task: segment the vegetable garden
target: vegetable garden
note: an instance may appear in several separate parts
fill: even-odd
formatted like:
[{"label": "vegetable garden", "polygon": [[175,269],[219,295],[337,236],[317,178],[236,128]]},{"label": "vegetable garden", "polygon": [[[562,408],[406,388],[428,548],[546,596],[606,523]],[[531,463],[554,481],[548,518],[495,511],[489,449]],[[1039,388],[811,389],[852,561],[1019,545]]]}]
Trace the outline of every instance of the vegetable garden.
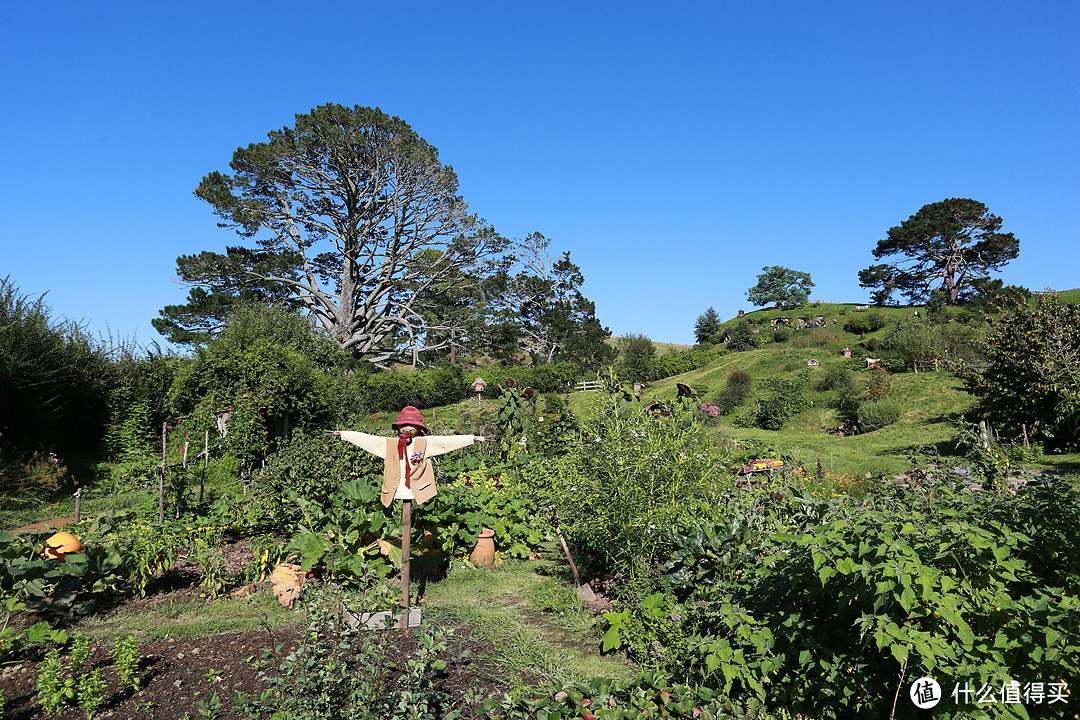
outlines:
[{"label": "vegetable garden", "polygon": [[[699,419],[698,399],[677,398],[664,418],[643,411],[646,403],[613,385],[595,395],[589,416],[575,420],[557,395],[529,398],[508,386],[490,420],[514,431],[486,454],[474,449],[440,459],[440,494],[415,512],[413,574],[421,579],[415,598],[429,619],[413,631],[371,631],[349,621],[360,613],[395,609],[401,521],[377,502],[381,466],[328,435],[307,432],[282,443],[240,488],[212,478],[201,504],[195,494],[201,465],[164,462],[169,508],[162,523],[155,494],[128,509],[100,514],[64,528],[84,541],[84,549],[61,560],[41,556],[49,531],[0,536],[5,598],[1,659],[36,673],[31,684],[5,685],[5,717],[94,717],[133,701],[147,686],[170,681],[156,675],[144,649],[163,640],[132,633],[94,634],[94,617],[161,592],[156,585],[180,564],[189,569],[202,595],[219,603],[248,602],[280,643],[259,659],[251,629],[238,647],[260,674],[228,698],[211,683],[185,707],[149,707],[147,717],[590,717],[915,717],[909,690],[916,678],[937,677],[944,694],[935,717],[1058,717],[1074,709],[1067,688],[1080,672],[1080,561],[1073,550],[1080,536],[1080,505],[1071,479],[1046,477],[1011,491],[929,453],[913,453],[911,469],[901,477],[857,478],[801,468],[746,486],[731,473],[761,453],[752,443],[727,441]],[[426,584],[475,572],[465,560],[482,527],[491,527],[507,567],[556,548],[546,509],[553,508],[586,579],[614,605],[592,622],[593,643],[606,653],[624,654],[640,674],[543,685],[482,683],[491,696],[456,694],[445,683],[456,647],[436,606],[425,605]],[[275,609],[262,582],[287,561],[308,577],[293,610]],[[990,688],[999,695],[995,704],[952,695],[955,688]],[[218,468],[239,465],[234,446],[220,442],[213,457]],[[1016,688],[1016,702],[1000,701],[1008,688]],[[225,548],[246,547],[240,562]]]}]

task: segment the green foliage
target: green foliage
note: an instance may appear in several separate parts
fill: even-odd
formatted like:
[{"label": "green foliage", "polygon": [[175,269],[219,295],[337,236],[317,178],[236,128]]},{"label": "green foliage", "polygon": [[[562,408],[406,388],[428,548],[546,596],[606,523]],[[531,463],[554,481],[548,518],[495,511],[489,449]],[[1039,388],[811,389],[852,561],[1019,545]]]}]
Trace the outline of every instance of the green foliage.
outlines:
[{"label": "green foliage", "polygon": [[516,697],[487,700],[482,707],[483,717],[505,720],[531,720],[535,718],[578,718],[602,720],[627,720],[650,717],[694,718],[698,720],[725,720],[748,716],[727,702],[723,696],[708,688],[674,683],[668,675],[646,671],[630,681],[616,681],[598,678],[585,682],[556,685],[545,690],[543,695],[529,693]]},{"label": "green foliage", "polygon": [[47,621],[41,621],[27,628],[14,627],[12,622],[17,613],[25,609],[25,604],[16,595],[7,595],[0,603],[0,664],[5,664],[10,661],[18,659],[36,644],[65,644],[68,640],[68,632],[63,629],[54,629]]},{"label": "green foliage", "polygon": [[85,593],[100,592],[115,588],[124,577],[123,558],[114,548],[97,545],[85,546],[81,552],[67,554],[63,560],[44,558],[43,553],[44,541],[52,533],[22,533],[18,536],[3,532],[0,536],[0,559],[5,560],[0,570],[0,591],[17,595],[27,607],[36,611],[68,616],[89,613],[93,608],[93,601],[85,597]]},{"label": "green foliage", "polygon": [[650,379],[652,366],[655,356],[655,347],[652,341],[647,336],[639,334],[632,334],[619,339],[619,358],[617,364],[617,368],[621,377],[628,382],[644,382]]},{"label": "green foliage", "polygon": [[883,304],[898,290],[913,302],[919,302],[927,298],[933,281],[940,280],[946,303],[953,306],[977,294],[984,287],[990,271],[999,269],[1019,255],[1019,240],[1011,233],[1000,233],[1002,219],[990,213],[985,204],[969,199],[952,198],[926,205],[900,225],[892,228],[873,250],[875,258],[899,256],[898,261],[873,265],[859,272],[860,286],[878,289],[871,295],[874,304]]},{"label": "green foliage", "polygon": [[300,519],[300,507],[289,498],[291,492],[302,498],[330,498],[344,481],[362,480],[373,488],[381,487],[382,463],[375,456],[362,452],[328,434],[314,434],[306,436],[297,435],[282,444],[277,452],[269,456],[266,465],[253,477],[251,488],[258,501],[268,527],[290,528]]},{"label": "green foliage", "polygon": [[[393,534],[393,526],[389,524],[387,514],[378,502],[378,489],[363,480],[354,479],[342,484],[339,491],[328,497],[313,496],[303,497],[290,490],[289,497],[299,509],[303,517],[284,552],[297,558],[302,570],[307,571],[317,566],[324,571],[324,577],[355,587],[366,585],[371,579],[384,577],[393,569],[387,555],[390,548],[377,542]],[[395,535],[400,538],[400,526]]]},{"label": "green foliage", "polygon": [[876,400],[869,400],[861,404],[858,409],[858,420],[861,432],[870,432],[877,430],[897,422],[903,413],[900,403],[895,398],[884,398]]},{"label": "green foliage", "polygon": [[[607,366],[615,356],[615,350],[606,343],[612,333],[595,318],[595,304],[579,291],[585,280],[580,268],[571,261],[569,251],[554,259],[548,253],[549,240],[535,231],[516,244],[513,260],[523,269],[514,276],[508,279],[504,288],[491,294],[500,297],[502,326],[515,349],[527,352],[533,366],[570,361],[583,373],[595,373]],[[505,343],[496,356],[506,357],[509,343]]]},{"label": "green foliage", "polygon": [[[481,280],[498,269],[495,258],[508,244],[462,202],[455,173],[441,162],[437,151],[402,120],[374,108],[327,104],[297,115],[294,125],[268,133],[268,142],[247,144],[234,151],[229,174],[214,171],[203,177],[194,193],[243,239],[258,235],[258,249],[231,246],[225,253],[207,252],[177,258],[178,272],[183,280],[218,295],[236,296],[253,289],[261,297],[285,298],[293,307],[303,308],[338,345],[355,356],[381,366],[420,350],[433,351],[447,346],[446,331],[476,326],[483,316],[478,302]],[[219,311],[224,304],[210,303],[198,310]]]},{"label": "green foliage", "polygon": [[111,653],[117,674],[122,684],[129,687],[137,692],[141,685],[138,663],[140,658],[140,645],[137,637],[133,635],[122,635],[116,637]]},{"label": "green foliage", "polygon": [[393,371],[357,373],[342,380],[342,397],[340,413],[346,418],[358,415],[379,412],[397,412],[404,406],[433,407],[456,403],[466,396],[468,389],[463,371],[457,366],[448,366],[405,373]]},{"label": "green foliage", "polygon": [[960,367],[961,376],[970,392],[980,398],[978,412],[1003,429],[1019,430],[1020,424],[1026,424],[1029,433],[1050,439],[1055,445],[1064,446],[1080,443],[1080,367],[1076,360],[1080,355],[1080,304],[1061,302],[1056,296],[1037,296],[1033,302],[1018,300],[1008,302],[998,319],[993,320],[981,348],[989,364],[982,372]]},{"label": "green foliage", "polygon": [[527,398],[514,379],[509,379],[506,388],[500,388],[501,394],[496,402],[497,414],[495,419],[500,445],[500,456],[505,459],[524,449],[521,441],[525,439],[525,430],[530,421],[535,409],[531,400],[536,397],[532,392]]},{"label": "green foliage", "polygon": [[810,401],[804,394],[809,377],[805,372],[792,377],[780,377],[768,378],[761,383],[767,394],[757,403],[757,407],[736,420],[736,424],[745,427],[756,427],[768,430],[780,430],[788,419],[811,406]]},{"label": "green foliage", "polygon": [[731,451],[709,440],[702,425],[690,422],[698,403],[687,398],[684,413],[667,418],[655,418],[644,413],[644,404],[627,394],[599,392],[596,397],[591,419],[583,423],[580,435],[567,455],[576,469],[561,478],[564,484],[552,493],[569,538],[611,569],[631,573],[652,562],[663,532],[689,517],[707,512],[722,491],[719,479],[728,477],[726,466]]},{"label": "green foliage", "polygon": [[668,667],[677,667],[686,663],[690,655],[689,639],[686,626],[683,622],[683,614],[692,611],[685,608],[670,594],[661,592],[651,594],[642,600],[636,609],[604,614],[609,626],[603,638],[602,647],[603,651],[623,648],[646,669],[658,670]]},{"label": "green foliage", "polygon": [[[446,487],[442,500],[457,517],[457,521],[464,521],[467,528],[470,514],[478,514],[485,525],[495,531],[495,544],[508,557],[526,558],[538,548],[550,534],[550,529],[540,513],[547,498],[538,495],[530,485],[533,463],[499,463],[492,465],[480,461],[475,463],[467,463]],[[475,541],[476,533],[470,528],[466,537],[454,541],[466,545]],[[433,529],[437,540],[445,536],[447,525]],[[424,523],[430,523],[432,518],[426,518]]]},{"label": "green foliage", "polygon": [[[660,595],[609,616],[611,646],[628,641],[649,648],[649,631],[676,613],[683,627],[663,630],[669,637],[684,638],[689,654],[661,667],[728,695],[815,716],[888,716],[902,670],[909,679],[928,675],[976,686],[1009,678],[1025,683],[1073,676],[1080,668],[1080,603],[1077,599],[1080,561],[1066,549],[1080,540],[1080,500],[1075,489],[1063,482],[1042,483],[1013,495],[954,490],[941,482],[941,473],[928,465],[909,476],[921,483],[916,490],[894,487],[855,499],[844,495],[827,501],[791,489],[771,494],[774,500],[728,508],[743,522],[754,523],[758,504],[771,508],[772,520],[756,532],[742,532],[730,526],[717,527],[711,540],[692,523],[672,534],[673,554],[664,577],[670,590],[683,593],[689,613],[679,613],[673,597]],[[940,706],[947,717],[962,718],[970,708]],[[981,708],[993,717],[1004,716],[1010,708],[1001,705]],[[1027,706],[1029,713],[1054,710]]]},{"label": "green foliage", "polygon": [[707,365],[721,355],[723,351],[719,349],[692,348],[681,352],[669,352],[661,356],[653,358],[650,364],[650,378],[656,380],[684,373]]},{"label": "green foliage", "polygon": [[47,712],[51,714],[56,714],[64,703],[74,701],[76,693],[76,679],[70,676],[64,677],[65,664],[61,658],[59,648],[53,648],[46,655],[38,670],[36,681],[37,700],[40,706]]},{"label": "green foliage", "polygon": [[[292,720],[334,720],[345,717],[361,720],[433,720],[449,716],[448,695],[434,690],[434,678],[447,664],[437,656],[447,650],[449,633],[444,629],[423,625],[413,633],[388,630],[373,632],[356,622],[360,613],[371,611],[362,598],[358,604],[329,585],[319,589],[305,590],[306,623],[298,647],[287,653],[279,650],[264,664],[267,689],[259,698],[243,696],[237,698],[236,707],[252,716],[288,717]],[[410,637],[416,641],[407,653],[400,652]],[[400,654],[406,658],[399,662],[392,660]]]},{"label": "green foliage", "polygon": [[724,389],[717,395],[713,402],[720,415],[729,415],[749,397],[753,381],[752,375],[744,370],[733,370],[728,374]]},{"label": "green foliage", "polygon": [[757,346],[756,340],[747,322],[741,321],[732,326],[727,334],[726,347],[729,350],[739,352],[751,350]]},{"label": "green foliage", "polygon": [[[334,384],[327,369],[341,366],[344,356],[315,334],[308,320],[280,309],[251,307],[242,309],[230,319],[225,331],[197,351],[193,361],[184,365],[177,374],[169,395],[172,408],[180,414],[196,413],[202,424],[196,428],[199,437],[216,415],[246,409],[253,402],[265,413],[264,424],[288,417],[291,426],[327,420],[335,414]],[[255,452],[265,445],[266,427],[251,428],[255,421],[246,421],[243,439],[236,442],[246,453]]]},{"label": "green foliage", "polygon": [[886,321],[881,313],[871,312],[872,313],[858,314],[844,323],[844,330],[849,333],[863,335],[879,330],[885,327]]},{"label": "green foliage", "polygon": [[77,323],[53,318],[42,296],[33,301],[21,293],[8,277],[0,279],[0,373],[0,426],[7,441],[26,449],[58,443],[66,448],[91,445],[97,442],[104,424],[111,379],[106,354]]},{"label": "green foliage", "polygon": [[694,333],[697,343],[703,344],[709,341],[722,330],[722,324],[715,309],[710,306],[696,320],[694,329]]},{"label": "green foliage", "polygon": [[476,372],[486,383],[484,395],[490,398],[497,397],[501,392],[500,387],[507,387],[511,377],[521,388],[530,387],[535,391],[542,393],[561,393],[567,391],[579,371],[576,365],[570,362],[559,362],[533,366],[521,366],[509,365],[484,368]]},{"label": "green foliage", "polygon": [[774,302],[780,308],[795,307],[807,303],[810,290],[814,285],[808,273],[793,270],[780,266],[766,266],[763,273],[757,277],[758,283],[747,291],[748,300],[755,305],[764,306]]},{"label": "green foliage", "polygon": [[864,399],[874,401],[883,399],[893,397],[898,393],[894,386],[891,375],[885,367],[879,364],[871,368],[869,377],[863,397]]},{"label": "green foliage", "polygon": [[543,396],[543,406],[529,430],[528,439],[528,447],[531,453],[538,453],[547,457],[554,457],[565,453],[576,434],[578,425],[569,408],[567,396],[551,393]]}]

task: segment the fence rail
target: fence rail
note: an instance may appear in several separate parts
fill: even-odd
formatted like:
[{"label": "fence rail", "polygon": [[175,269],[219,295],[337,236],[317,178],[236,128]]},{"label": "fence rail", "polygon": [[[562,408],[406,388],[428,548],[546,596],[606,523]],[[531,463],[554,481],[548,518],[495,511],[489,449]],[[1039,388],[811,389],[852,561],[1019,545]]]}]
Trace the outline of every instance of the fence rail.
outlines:
[{"label": "fence rail", "polygon": [[603,388],[603,381],[583,381],[574,386],[574,391],[597,391]]}]

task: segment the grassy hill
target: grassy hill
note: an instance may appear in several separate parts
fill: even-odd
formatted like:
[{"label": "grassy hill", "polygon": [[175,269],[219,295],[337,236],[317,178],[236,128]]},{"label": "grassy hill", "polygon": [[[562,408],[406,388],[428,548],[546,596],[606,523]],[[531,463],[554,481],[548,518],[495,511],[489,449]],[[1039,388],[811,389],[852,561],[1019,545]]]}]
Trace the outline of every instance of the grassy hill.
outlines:
[{"label": "grassy hill", "polygon": [[[819,381],[832,367],[849,366],[859,383],[869,376],[864,358],[881,355],[865,348],[889,334],[898,322],[926,309],[920,306],[869,308],[852,304],[813,303],[789,310],[763,309],[726,322],[725,327],[739,321],[749,322],[761,347],[745,352],[728,352],[705,367],[647,384],[642,397],[671,400],[676,394],[676,383],[683,382],[695,390],[702,401],[712,401],[724,388],[729,374],[736,369],[746,371],[755,379],[751,396],[742,406],[716,423],[717,433],[761,444],[763,453],[774,455],[786,454],[809,467],[820,461],[827,472],[856,474],[898,472],[908,468],[907,451],[918,446],[931,445],[944,455],[958,454],[955,423],[975,402],[951,372],[894,372],[890,377],[904,413],[896,424],[861,435],[841,437],[826,433],[841,424],[841,418],[832,405],[836,393],[815,389]],[[807,396],[813,406],[789,420],[781,431],[737,427],[734,420],[754,407],[763,394],[761,383],[768,378],[793,378],[801,374],[807,375]],[[786,342],[772,342],[771,321],[776,318],[815,320],[821,316],[825,326],[791,331]],[[843,329],[848,321],[866,313],[883,317],[886,326],[868,334],[854,334]],[[1075,468],[1080,462],[1080,455],[1049,456],[1045,466]],[[588,393],[579,393],[570,399],[574,412],[588,412]],[[1080,301],[1080,289],[1058,293],[1065,301]],[[945,308],[946,316],[962,313],[962,308]],[[841,354],[844,348],[852,350],[850,359]]]}]

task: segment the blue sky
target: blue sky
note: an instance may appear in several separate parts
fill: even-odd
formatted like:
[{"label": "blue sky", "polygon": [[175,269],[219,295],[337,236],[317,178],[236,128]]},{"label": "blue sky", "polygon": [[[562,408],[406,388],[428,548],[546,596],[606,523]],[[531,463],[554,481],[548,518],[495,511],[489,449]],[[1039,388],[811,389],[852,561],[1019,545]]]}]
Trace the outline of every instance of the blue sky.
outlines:
[{"label": "blue sky", "polygon": [[377,107],[410,123],[455,169],[470,207],[510,238],[539,230],[581,267],[598,316],[615,334],[642,333],[658,341],[691,342],[694,320],[709,305],[725,318],[750,307],[744,295],[764,266],[779,264],[812,274],[814,300],[861,303],[869,296],[856,279],[880,237],[927,203],[965,196],[984,202],[1021,241],[1020,256],[1000,274],[1007,283],[1062,289],[1080,287],[1080,5],[1075,2],[664,2],[278,2],[83,2],[5,3],[1,9],[0,130],[6,139],[0,178],[0,271],[28,295],[44,294],[54,313],[144,344],[160,339],[149,322],[162,306],[185,301],[187,289],[175,281],[176,256],[237,243],[192,191],[207,172],[226,169],[233,150],[293,122],[294,116],[326,102]]}]

